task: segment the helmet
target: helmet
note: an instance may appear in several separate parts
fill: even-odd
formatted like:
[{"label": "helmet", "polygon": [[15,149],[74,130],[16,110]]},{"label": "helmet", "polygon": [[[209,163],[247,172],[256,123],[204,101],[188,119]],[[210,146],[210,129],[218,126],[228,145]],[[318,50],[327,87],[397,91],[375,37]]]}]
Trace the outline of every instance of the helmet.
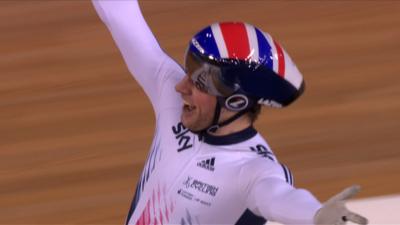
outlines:
[{"label": "helmet", "polygon": [[222,106],[234,111],[243,111],[257,104],[267,105],[273,107],[280,108],[288,105],[296,100],[304,91],[304,82],[303,77],[285,50],[268,34],[250,24],[239,22],[221,22],[212,24],[206,27],[193,36],[189,44],[185,57],[185,69],[197,87],[212,95],[217,97]]}]

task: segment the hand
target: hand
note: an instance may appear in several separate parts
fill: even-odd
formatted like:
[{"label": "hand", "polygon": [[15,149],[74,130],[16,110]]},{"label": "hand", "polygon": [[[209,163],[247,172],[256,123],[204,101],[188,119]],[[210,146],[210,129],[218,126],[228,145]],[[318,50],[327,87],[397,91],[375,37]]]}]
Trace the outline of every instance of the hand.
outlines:
[{"label": "hand", "polygon": [[326,224],[333,225],[331,224],[340,225],[344,224],[348,221],[358,224],[364,225],[368,224],[368,219],[362,216],[352,212],[347,209],[345,205],[346,201],[352,197],[360,191],[360,186],[356,185],[347,188],[324,203],[322,207],[319,209],[314,217],[314,223],[317,225],[328,225]]}]

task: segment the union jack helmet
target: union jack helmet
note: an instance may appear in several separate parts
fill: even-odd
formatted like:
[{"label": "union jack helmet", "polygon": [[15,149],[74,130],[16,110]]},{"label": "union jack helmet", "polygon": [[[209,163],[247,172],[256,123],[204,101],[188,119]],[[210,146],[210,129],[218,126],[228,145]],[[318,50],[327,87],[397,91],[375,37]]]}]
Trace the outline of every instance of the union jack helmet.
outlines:
[{"label": "union jack helmet", "polygon": [[303,77],[285,50],[268,34],[250,24],[239,22],[221,22],[212,24],[199,32],[191,39],[185,57],[185,70],[197,87],[210,94],[224,99],[224,103],[227,108],[237,111],[241,111],[257,103],[279,108],[286,106],[295,101],[304,92],[304,82]]}]

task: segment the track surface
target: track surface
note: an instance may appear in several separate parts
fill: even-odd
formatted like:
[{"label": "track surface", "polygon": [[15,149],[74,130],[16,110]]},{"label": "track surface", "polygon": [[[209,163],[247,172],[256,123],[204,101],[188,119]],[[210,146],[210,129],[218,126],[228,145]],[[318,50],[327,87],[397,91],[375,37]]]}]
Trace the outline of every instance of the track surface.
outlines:
[{"label": "track surface", "polygon": [[[97,17],[89,1],[0,1],[0,220],[0,224],[123,224],[135,186],[152,138],[154,123],[150,104],[127,70],[107,30]],[[224,20],[241,20],[255,24],[275,36],[291,55],[304,75],[307,83],[306,94],[295,105],[283,110],[265,109],[256,126],[266,137],[280,160],[289,165],[295,175],[297,186],[310,189],[322,200],[351,184],[358,183],[364,188],[359,197],[399,193],[400,187],[400,137],[400,57],[400,3],[395,1],[330,2],[205,1],[145,1],[141,3],[146,18],[162,46],[173,57],[181,63],[186,44],[194,32],[209,23]]]}]

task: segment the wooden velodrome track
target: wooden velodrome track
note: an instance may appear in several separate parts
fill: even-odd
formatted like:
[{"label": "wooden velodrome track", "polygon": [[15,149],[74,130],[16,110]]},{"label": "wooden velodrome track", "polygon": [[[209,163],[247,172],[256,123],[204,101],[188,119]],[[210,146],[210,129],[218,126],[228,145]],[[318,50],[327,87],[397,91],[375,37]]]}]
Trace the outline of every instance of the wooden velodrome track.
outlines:
[{"label": "wooden velodrome track", "polygon": [[[108,32],[95,13],[89,1],[4,1],[0,2],[0,212],[0,224],[123,224],[153,134],[154,120],[150,104],[127,70]],[[181,63],[185,47],[192,34],[211,22],[226,20],[238,20],[250,22],[271,33],[288,51],[308,81],[306,93],[296,104],[284,110],[265,109],[256,126],[265,136],[280,159],[290,166],[296,178],[296,186],[311,189],[322,201],[352,183],[362,184],[363,190],[359,197],[400,193],[400,63],[400,3],[396,1],[282,2],[256,1],[179,1],[145,1],[141,3],[144,15],[164,49]]]}]

